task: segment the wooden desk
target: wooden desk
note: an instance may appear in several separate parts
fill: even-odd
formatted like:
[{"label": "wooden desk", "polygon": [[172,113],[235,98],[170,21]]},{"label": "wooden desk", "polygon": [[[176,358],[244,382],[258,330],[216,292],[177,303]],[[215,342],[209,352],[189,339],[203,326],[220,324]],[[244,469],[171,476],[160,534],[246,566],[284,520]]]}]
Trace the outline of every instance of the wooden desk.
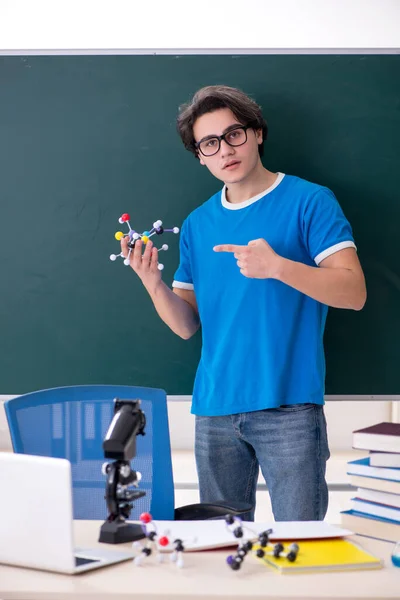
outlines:
[{"label": "wooden desk", "polygon": [[[0,600],[75,600],[79,599],[108,600],[126,600],[131,597],[146,600],[227,600],[249,598],[276,600],[343,600],[347,599],[367,600],[400,599],[400,570],[391,564],[390,555],[393,544],[379,542],[356,536],[356,541],[385,561],[385,567],[381,570],[289,575],[281,575],[265,567],[249,556],[240,571],[234,573],[224,562],[230,550],[184,554],[185,566],[181,570],[169,562],[159,565],[152,557],[141,567],[134,566],[130,561],[76,576],[63,575],[0,565]],[[74,525],[76,545],[95,546],[101,522],[96,521],[76,521]],[[110,545],[109,549],[131,548],[129,544],[114,546]]]}]

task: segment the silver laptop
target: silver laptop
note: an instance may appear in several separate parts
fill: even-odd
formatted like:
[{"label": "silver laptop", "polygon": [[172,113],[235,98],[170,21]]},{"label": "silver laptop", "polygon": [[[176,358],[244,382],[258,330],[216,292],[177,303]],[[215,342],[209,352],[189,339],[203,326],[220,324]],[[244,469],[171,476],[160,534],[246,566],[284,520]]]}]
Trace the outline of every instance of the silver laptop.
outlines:
[{"label": "silver laptop", "polygon": [[134,558],[134,553],[116,551],[107,548],[74,548],[73,540],[72,486],[70,461],[64,459],[0,452],[0,563],[29,568],[46,570],[69,574],[77,574]]}]

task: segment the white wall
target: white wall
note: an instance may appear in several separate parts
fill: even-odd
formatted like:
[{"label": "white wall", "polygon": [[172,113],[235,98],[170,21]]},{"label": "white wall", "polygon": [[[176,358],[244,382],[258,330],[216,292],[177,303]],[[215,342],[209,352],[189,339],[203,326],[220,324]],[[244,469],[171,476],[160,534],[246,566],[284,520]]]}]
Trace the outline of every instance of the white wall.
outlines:
[{"label": "white wall", "polygon": [[[396,411],[400,402],[388,399],[372,400],[348,400],[345,396],[338,401],[330,400],[328,396],[325,407],[330,448],[332,452],[350,452],[352,447],[352,431],[384,421],[391,421],[400,422]],[[194,416],[190,414],[190,397],[180,397],[183,401],[176,401],[179,397],[169,396],[168,408],[171,442],[172,450],[194,450]]]},{"label": "white wall", "polygon": [[303,49],[380,49],[387,52],[400,47],[400,0],[201,0],[194,2],[187,0],[74,0],[0,0],[0,48],[4,51],[73,49],[150,50],[205,49],[219,51]]},{"label": "white wall", "polygon": [[[400,422],[392,410],[400,403],[388,400],[372,401],[349,401],[344,398],[340,401],[327,401],[325,407],[328,429],[328,434],[331,452],[347,452],[351,450],[352,442],[352,431],[378,422],[394,420]],[[168,396],[168,410],[172,451],[186,450],[194,451],[194,417],[190,412],[190,396]],[[14,396],[0,395],[0,451],[12,449],[8,426],[4,410],[3,401]]]}]

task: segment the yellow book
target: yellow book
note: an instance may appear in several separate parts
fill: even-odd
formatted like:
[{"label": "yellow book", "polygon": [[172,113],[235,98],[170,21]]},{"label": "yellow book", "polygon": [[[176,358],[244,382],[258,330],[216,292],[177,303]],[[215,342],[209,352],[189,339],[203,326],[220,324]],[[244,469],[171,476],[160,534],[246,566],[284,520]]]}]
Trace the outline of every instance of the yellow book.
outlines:
[{"label": "yellow book", "polygon": [[[282,573],[296,573],[318,571],[331,571],[367,569],[377,569],[383,567],[383,562],[379,559],[361,548],[353,542],[342,538],[336,539],[308,540],[298,542],[299,550],[295,561],[291,562],[283,555],[278,558],[268,554],[272,549],[271,543],[266,549],[267,553],[263,558],[259,558],[263,563],[276,569]],[[284,555],[288,550],[289,544],[284,544]],[[255,549],[260,547],[258,544]]]}]

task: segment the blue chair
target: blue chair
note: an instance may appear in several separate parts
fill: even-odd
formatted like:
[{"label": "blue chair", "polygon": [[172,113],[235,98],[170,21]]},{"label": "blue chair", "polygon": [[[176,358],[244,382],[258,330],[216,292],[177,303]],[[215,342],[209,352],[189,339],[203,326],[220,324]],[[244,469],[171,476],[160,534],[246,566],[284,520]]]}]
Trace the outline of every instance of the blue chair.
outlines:
[{"label": "blue chair", "polygon": [[160,389],[128,386],[100,385],[82,385],[47,389],[26,394],[4,402],[14,452],[19,453],[65,458],[71,462],[72,474],[74,518],[105,520],[108,515],[104,497],[106,480],[101,468],[105,461],[102,444],[114,413],[114,399],[141,399],[141,407],[146,417],[145,436],[137,436],[137,450],[131,467],[142,474],[140,488],[147,494],[135,502],[129,519],[137,520],[142,512],[149,512],[158,520],[217,518],[226,514],[242,514],[250,510],[251,506],[238,503],[233,506],[226,504],[196,504],[174,509],[174,490],[166,395],[165,391]]}]

